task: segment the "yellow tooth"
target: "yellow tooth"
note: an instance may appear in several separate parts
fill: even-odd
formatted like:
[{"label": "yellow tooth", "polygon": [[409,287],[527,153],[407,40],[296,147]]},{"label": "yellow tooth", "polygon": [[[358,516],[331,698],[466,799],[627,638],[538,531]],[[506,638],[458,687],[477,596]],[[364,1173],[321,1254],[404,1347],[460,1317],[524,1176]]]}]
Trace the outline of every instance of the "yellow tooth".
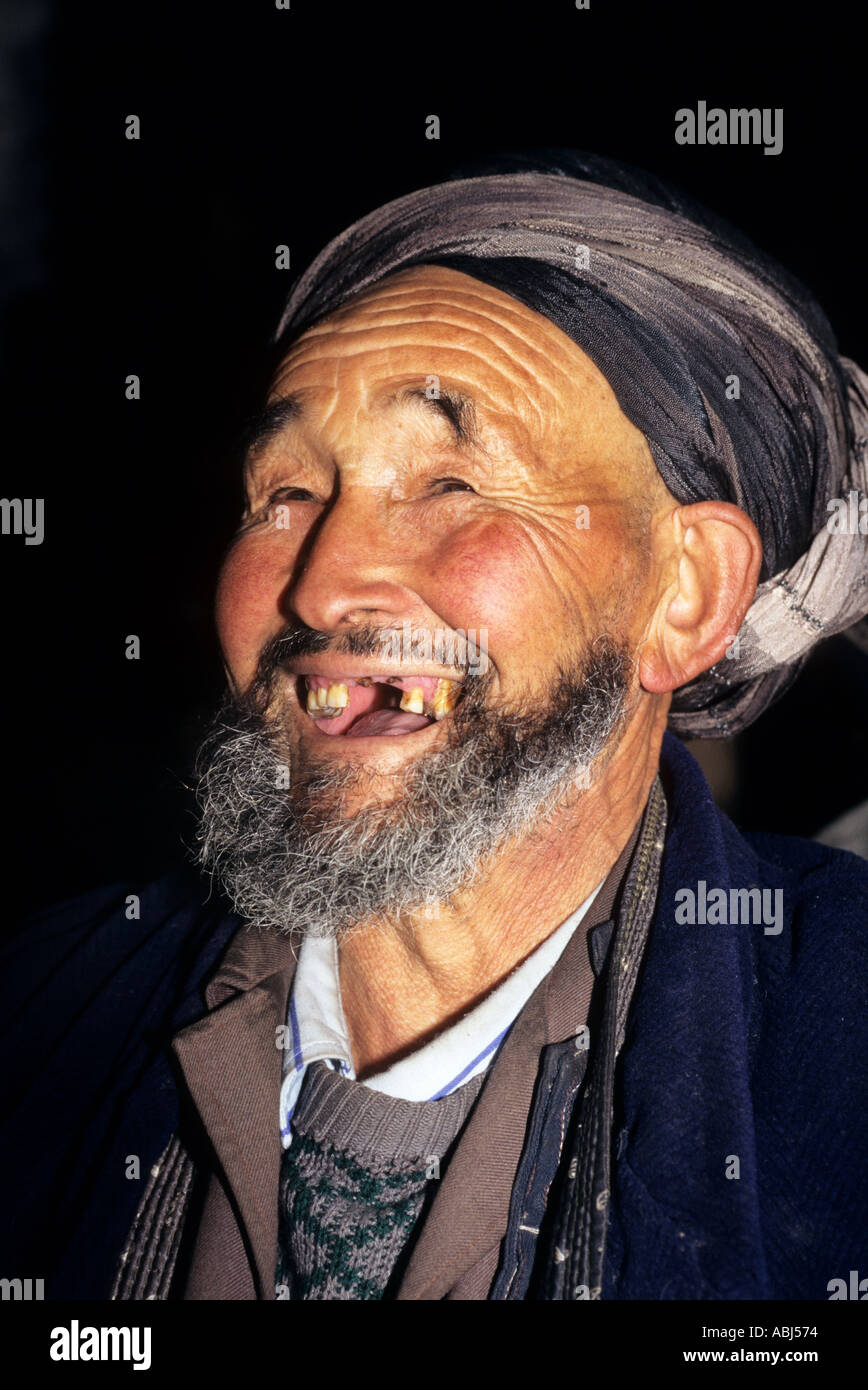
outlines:
[{"label": "yellow tooth", "polygon": [[400,709],[409,712],[420,714],[424,714],[424,697],[422,688],[413,688],[408,692],[404,692],[400,701]]},{"label": "yellow tooth", "polygon": [[435,720],[439,721],[452,709],[457,702],[460,688],[459,683],[442,677],[437,684],[431,704],[431,711]]},{"label": "yellow tooth", "polygon": [[349,695],[348,688],[344,683],[331,684],[327,689],[321,687],[307,690],[306,706],[308,714],[316,718],[334,718],[339,716],[344,708],[349,704]]}]

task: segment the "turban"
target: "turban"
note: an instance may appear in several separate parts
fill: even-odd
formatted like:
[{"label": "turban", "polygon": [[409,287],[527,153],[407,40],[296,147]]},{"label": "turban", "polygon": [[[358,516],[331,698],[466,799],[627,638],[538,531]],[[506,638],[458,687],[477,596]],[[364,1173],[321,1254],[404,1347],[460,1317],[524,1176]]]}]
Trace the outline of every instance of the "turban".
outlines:
[{"label": "turban", "polygon": [[[275,340],[281,345],[386,275],[417,265],[449,266],[503,291],[547,317],[579,345],[607,378],[624,413],[644,435],[668,491],[683,505],[713,498],[733,503],[751,517],[763,542],[763,564],[758,589],[737,638],[721,661],[674,693],[669,728],[686,737],[727,737],[746,727],[788,687],[817,641],[843,630],[868,649],[868,392],[868,378],[856,364],[841,356],[827,318],[804,286],[727,223],[660,179],[615,161],[575,151],[557,150],[535,155],[508,155],[392,201],[356,222],[327,245],[292,288]],[[846,513],[850,525],[833,526]],[[833,512],[833,498],[847,504]]]}]

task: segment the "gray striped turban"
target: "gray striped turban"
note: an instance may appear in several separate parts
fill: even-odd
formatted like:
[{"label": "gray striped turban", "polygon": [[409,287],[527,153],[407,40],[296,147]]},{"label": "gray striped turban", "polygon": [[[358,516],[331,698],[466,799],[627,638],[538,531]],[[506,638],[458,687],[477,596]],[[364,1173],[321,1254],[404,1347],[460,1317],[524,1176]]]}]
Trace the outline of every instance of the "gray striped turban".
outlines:
[{"label": "gray striped turban", "polygon": [[294,286],[275,338],[281,345],[382,277],[414,265],[447,265],[504,291],[549,318],[581,347],[608,379],[626,416],[643,432],[669,491],[683,504],[715,498],[736,504],[754,521],[763,542],[764,558],[758,591],[728,656],[674,694],[669,723],[674,732],[690,737],[725,737],[743,729],[786,689],[818,640],[843,630],[868,649],[868,534],[829,530],[831,499],[847,499],[851,518],[868,490],[868,378],[856,364],[838,355],[833,333],[822,311],[803,286],[720,219],[658,179],[613,161],[572,151],[549,151],[541,155],[511,156],[395,200],[367,215],[329,243]]}]

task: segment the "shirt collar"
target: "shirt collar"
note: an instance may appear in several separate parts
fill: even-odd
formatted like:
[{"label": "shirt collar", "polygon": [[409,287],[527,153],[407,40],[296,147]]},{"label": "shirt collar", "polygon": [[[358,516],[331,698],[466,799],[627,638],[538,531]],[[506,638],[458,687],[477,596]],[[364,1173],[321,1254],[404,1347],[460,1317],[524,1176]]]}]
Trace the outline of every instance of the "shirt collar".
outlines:
[{"label": "shirt collar", "polygon": [[[489,1066],[504,1037],[530,996],[556,963],[602,887],[600,883],[577,908],[515,971],[463,1018],[417,1050],[364,1081],[367,1086],[388,1095],[414,1101],[436,1100],[446,1096]],[[280,1096],[280,1133],[284,1148],[291,1144],[291,1119],[308,1065],[320,1059],[354,1080],[355,1076],[349,1035],[341,1001],[337,940],[333,938],[306,937],[302,944],[289,998],[287,1023],[283,1043],[283,1079]]]}]

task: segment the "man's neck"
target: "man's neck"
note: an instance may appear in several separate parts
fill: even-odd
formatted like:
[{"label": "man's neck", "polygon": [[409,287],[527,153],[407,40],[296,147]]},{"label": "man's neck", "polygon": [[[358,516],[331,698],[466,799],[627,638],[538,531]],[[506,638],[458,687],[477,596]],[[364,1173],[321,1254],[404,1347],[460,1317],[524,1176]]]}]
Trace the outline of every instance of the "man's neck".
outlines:
[{"label": "man's neck", "polygon": [[364,1078],[421,1045],[474,1007],[565,921],[607,875],[627,843],[645,805],[656,772],[666,712],[662,717],[631,721],[615,753],[595,784],[553,815],[543,828],[508,845],[486,868],[478,882],[448,903],[417,912],[393,926],[375,922],[356,929],[340,943],[340,976],[342,1000],[357,1076]]}]

